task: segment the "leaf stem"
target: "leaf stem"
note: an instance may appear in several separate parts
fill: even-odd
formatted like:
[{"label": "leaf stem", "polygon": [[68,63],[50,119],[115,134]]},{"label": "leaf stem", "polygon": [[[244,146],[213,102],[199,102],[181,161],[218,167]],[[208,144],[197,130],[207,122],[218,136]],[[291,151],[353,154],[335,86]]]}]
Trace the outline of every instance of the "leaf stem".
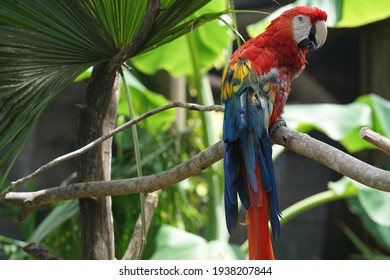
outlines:
[{"label": "leaf stem", "polygon": [[[222,215],[219,212],[221,208],[221,196],[220,192],[221,188],[221,181],[218,177],[218,171],[211,165],[212,172],[207,172],[205,173],[209,188],[208,196],[209,198],[207,206],[208,212],[208,217],[206,225],[206,240],[214,240],[223,238],[223,234],[220,216]],[[215,103],[214,102],[211,90],[206,86],[210,84],[207,79],[203,74],[199,64],[199,58],[197,50],[195,46],[194,39],[192,34],[187,34],[186,37],[189,49],[193,71],[193,86],[196,92],[197,103],[210,105]],[[219,140],[215,135],[215,130],[213,126],[213,120],[210,114],[201,114],[200,117],[203,129],[203,141],[206,146],[210,146]]]},{"label": "leaf stem", "polygon": [[306,198],[292,205],[285,209],[282,213],[283,218],[281,220],[281,225],[285,224],[297,216],[313,208],[329,202],[337,201],[338,200],[356,196],[357,194],[357,190],[353,188],[351,188],[342,193],[336,193],[335,191],[331,190],[324,191]]},{"label": "leaf stem", "polygon": [[[141,238],[142,238],[140,250],[138,255],[138,259],[142,258],[146,242],[146,232],[145,209],[145,196],[143,192],[140,192],[141,218],[142,227],[141,228]],[[137,126],[133,125],[131,128],[132,130],[132,134],[134,146],[134,150],[137,170],[137,176],[142,178],[142,164],[141,160],[139,143],[137,130]],[[131,94],[127,83],[122,70],[120,71],[125,93],[129,111],[129,115],[131,120],[135,118],[134,112],[132,104]]]}]

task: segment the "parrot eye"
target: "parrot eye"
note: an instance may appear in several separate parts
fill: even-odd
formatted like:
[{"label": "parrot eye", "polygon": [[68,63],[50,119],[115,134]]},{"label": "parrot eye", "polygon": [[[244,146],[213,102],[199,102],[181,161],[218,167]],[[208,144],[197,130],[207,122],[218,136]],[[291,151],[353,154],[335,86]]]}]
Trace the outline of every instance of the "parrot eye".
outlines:
[{"label": "parrot eye", "polygon": [[298,16],[298,21],[302,22],[303,21],[303,17],[302,16]]}]

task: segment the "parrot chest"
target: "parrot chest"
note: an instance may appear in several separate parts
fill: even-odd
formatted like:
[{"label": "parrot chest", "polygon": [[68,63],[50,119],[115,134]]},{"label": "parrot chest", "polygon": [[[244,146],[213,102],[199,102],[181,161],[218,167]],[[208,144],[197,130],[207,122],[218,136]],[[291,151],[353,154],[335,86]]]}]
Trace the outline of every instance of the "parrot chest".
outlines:
[{"label": "parrot chest", "polygon": [[270,68],[269,72],[262,75],[260,75],[259,83],[260,89],[267,99],[270,112],[270,121],[269,126],[273,125],[280,117],[282,113],[289,94],[291,90],[291,76],[285,68],[275,68]]}]

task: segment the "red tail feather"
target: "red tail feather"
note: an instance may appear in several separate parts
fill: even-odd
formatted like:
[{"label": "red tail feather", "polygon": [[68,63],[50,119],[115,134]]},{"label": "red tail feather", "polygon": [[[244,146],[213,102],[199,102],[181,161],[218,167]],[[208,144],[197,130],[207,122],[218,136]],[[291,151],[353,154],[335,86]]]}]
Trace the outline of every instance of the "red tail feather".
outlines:
[{"label": "red tail feather", "polygon": [[268,219],[269,215],[268,211],[269,207],[268,203],[268,193],[265,192],[261,178],[259,165],[257,163],[255,169],[258,186],[258,191],[254,192],[248,182],[246,175],[245,168],[242,168],[244,176],[244,182],[247,188],[250,198],[250,205],[246,215],[245,224],[248,224],[248,236],[249,260],[273,260],[274,256],[271,239],[269,234]]},{"label": "red tail feather", "polygon": [[250,206],[247,213],[246,218],[246,222],[249,224],[248,229],[248,234],[249,260],[274,260],[274,255],[272,245],[270,238],[268,226],[268,201],[266,202],[269,199],[264,199],[262,207]]}]

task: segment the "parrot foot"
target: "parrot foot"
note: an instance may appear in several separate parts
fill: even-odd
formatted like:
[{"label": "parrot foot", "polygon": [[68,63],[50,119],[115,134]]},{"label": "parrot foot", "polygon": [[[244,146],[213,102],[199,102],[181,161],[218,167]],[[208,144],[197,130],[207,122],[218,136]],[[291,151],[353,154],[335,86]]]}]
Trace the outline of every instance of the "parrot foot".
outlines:
[{"label": "parrot foot", "polygon": [[270,136],[274,136],[273,135],[281,126],[283,126],[287,127],[286,122],[282,119],[278,119],[270,128],[269,130]]}]

